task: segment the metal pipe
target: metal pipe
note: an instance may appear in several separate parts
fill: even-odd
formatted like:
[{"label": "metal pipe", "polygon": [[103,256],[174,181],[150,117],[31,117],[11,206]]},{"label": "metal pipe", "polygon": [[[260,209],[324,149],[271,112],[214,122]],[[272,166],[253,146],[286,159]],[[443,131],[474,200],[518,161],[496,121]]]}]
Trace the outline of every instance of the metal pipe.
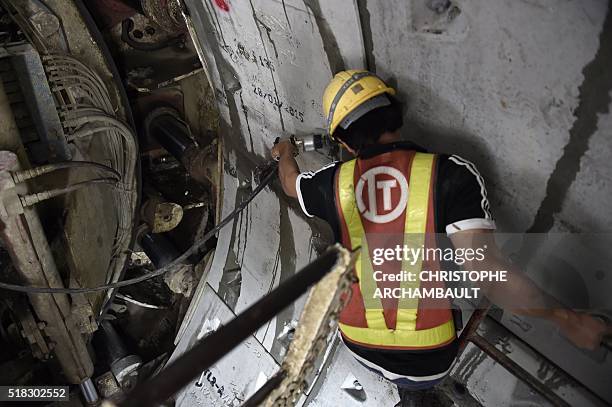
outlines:
[{"label": "metal pipe", "polygon": [[95,179],[77,182],[66,187],[47,190],[46,191],[29,194],[21,196],[20,199],[24,208],[29,207],[46,200],[75,191],[90,185],[98,184],[117,184],[119,180],[115,178],[98,178],[100,179]]},{"label": "metal pipe", "polygon": [[79,386],[82,392],[87,404],[92,404],[96,403],[99,399],[97,392],[93,383],[89,377],[86,380],[79,384]]},{"label": "metal pipe", "polygon": [[137,355],[129,354],[122,341],[112,324],[108,321],[101,322],[102,342],[109,366],[112,373],[122,388],[131,390],[137,378],[137,369],[141,366],[142,362],[141,358]]},{"label": "metal pipe", "polygon": [[556,406],[569,406],[569,404],[562,399],[507,356],[484,338],[477,333],[477,330],[483,320],[486,318],[491,305],[490,301],[483,297],[477,306],[461,334],[459,338],[459,349],[458,353],[461,354],[470,341],[481,350],[515,376],[526,383],[531,387]]},{"label": "metal pipe", "polygon": [[556,394],[547,386],[542,383],[519,365],[477,333],[475,333],[467,339],[516,377],[523,381],[543,396],[547,400],[556,406],[570,407],[570,405]]},{"label": "metal pipe", "polygon": [[486,317],[491,306],[491,304],[489,300],[485,298],[482,298],[473,312],[465,327],[461,333],[459,339],[458,350],[458,354],[462,353],[471,337],[476,334],[477,329],[481,323]]},{"label": "metal pipe", "polygon": [[180,118],[179,114],[176,110],[166,107],[161,107],[152,111],[145,119],[145,132],[147,136],[155,140],[184,166],[191,177],[197,181],[209,185],[213,183],[210,179],[210,175],[214,172],[211,167],[216,161],[217,157],[210,149],[202,148],[192,139],[190,130],[186,123]]},{"label": "metal pipe", "polygon": [[79,168],[88,168],[104,172],[109,175],[120,180],[121,176],[117,171],[110,167],[99,163],[86,161],[67,161],[65,162],[61,162],[44,165],[29,169],[19,171],[12,173],[15,184],[18,184],[39,176],[62,169]]},{"label": "metal pipe", "polygon": [[189,149],[198,148],[196,142],[191,138],[189,129],[184,122],[179,119],[178,114],[171,109],[167,108],[161,108],[152,112],[148,118],[146,126],[149,135],[154,139],[173,156],[183,163],[185,154]]},{"label": "metal pipe", "polygon": [[162,234],[158,234],[149,232],[145,232],[140,235],[139,242],[143,250],[152,262],[157,268],[166,266],[167,265],[180,256],[180,253],[169,240],[169,239]]},{"label": "metal pipe", "polygon": [[158,405],[181,389],[202,371],[208,368],[239,344],[269,320],[307,291],[310,286],[317,282],[334,267],[340,256],[340,246],[332,246],[323,255],[284,282],[231,321],[217,330],[201,341],[166,368],[157,376],[148,381],[137,386],[119,405],[124,406],[135,407]]},{"label": "metal pipe", "polygon": [[105,350],[108,354],[108,360],[110,364],[128,355],[128,353],[119,336],[112,325],[109,321],[102,321],[101,326],[101,332],[105,336],[103,337]]}]

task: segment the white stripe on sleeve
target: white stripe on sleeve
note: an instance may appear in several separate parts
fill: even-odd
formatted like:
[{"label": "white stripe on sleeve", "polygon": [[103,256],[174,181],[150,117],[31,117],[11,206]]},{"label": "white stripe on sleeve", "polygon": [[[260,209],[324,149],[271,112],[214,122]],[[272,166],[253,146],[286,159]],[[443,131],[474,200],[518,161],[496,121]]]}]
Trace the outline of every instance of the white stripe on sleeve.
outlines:
[{"label": "white stripe on sleeve", "polygon": [[300,186],[301,180],[303,178],[311,178],[315,175],[311,172],[303,172],[305,173],[300,173],[296,179],[296,190],[299,203],[302,210],[306,216],[311,218],[315,217],[309,213],[305,207],[303,198]]},{"label": "white stripe on sleeve", "polygon": [[496,226],[494,221],[490,219],[476,218],[471,219],[467,219],[452,223],[446,226],[446,232],[449,236],[457,232],[465,230],[484,229],[495,230]]},{"label": "white stripe on sleeve", "polygon": [[478,183],[480,187],[480,192],[482,197],[481,202],[481,207],[483,211],[485,218],[489,220],[492,219],[490,211],[490,207],[489,202],[487,197],[487,193],[482,176],[478,171],[473,163],[457,155],[449,156],[449,159],[458,165],[464,166],[475,176]]},{"label": "white stripe on sleeve", "polygon": [[336,165],[337,161],[335,161],[321,168],[315,172],[309,171],[304,172],[300,173],[296,179],[296,190],[300,206],[305,215],[312,218],[315,215],[310,214],[307,210],[305,206],[304,201],[301,190],[301,181],[303,178],[310,179],[314,177],[318,173],[331,167]]}]

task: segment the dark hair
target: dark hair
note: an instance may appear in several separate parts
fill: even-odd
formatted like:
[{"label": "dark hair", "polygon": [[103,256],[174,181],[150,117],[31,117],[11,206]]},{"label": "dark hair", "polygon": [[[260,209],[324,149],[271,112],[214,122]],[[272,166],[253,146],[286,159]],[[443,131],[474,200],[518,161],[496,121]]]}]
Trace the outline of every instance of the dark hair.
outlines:
[{"label": "dark hair", "polygon": [[386,132],[393,132],[399,129],[403,125],[402,110],[402,106],[400,102],[390,95],[387,95],[392,104],[377,108],[365,114],[354,122],[346,129],[342,129],[339,125],[333,133],[334,137],[342,141],[352,149],[358,152],[369,146],[377,144],[380,136]]}]

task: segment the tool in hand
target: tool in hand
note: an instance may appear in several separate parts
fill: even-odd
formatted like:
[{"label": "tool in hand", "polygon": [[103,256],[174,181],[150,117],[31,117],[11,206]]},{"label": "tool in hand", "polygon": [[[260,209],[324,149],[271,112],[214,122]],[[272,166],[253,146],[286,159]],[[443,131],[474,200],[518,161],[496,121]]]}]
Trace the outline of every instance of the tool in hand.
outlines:
[{"label": "tool in hand", "polygon": [[[301,151],[305,152],[309,152],[316,151],[322,149],[328,145],[328,139],[324,135],[320,134],[309,134],[311,135],[299,136],[293,135],[289,137],[289,141],[297,148],[293,156],[297,156]],[[280,137],[277,137],[274,143],[276,145],[281,141]],[[276,161],[279,159],[275,157]]]},{"label": "tool in hand", "polygon": [[[327,147],[331,147],[331,144],[328,138],[321,134],[309,134],[311,135],[299,136],[293,135],[289,137],[289,141],[295,146],[294,155],[295,156],[299,155],[300,151],[307,152],[317,151]],[[276,170],[278,160],[279,162],[280,157],[274,157],[271,161],[259,166],[255,170],[255,180],[257,183],[272,171]],[[278,144],[282,139],[278,137],[274,140],[274,145]]]}]

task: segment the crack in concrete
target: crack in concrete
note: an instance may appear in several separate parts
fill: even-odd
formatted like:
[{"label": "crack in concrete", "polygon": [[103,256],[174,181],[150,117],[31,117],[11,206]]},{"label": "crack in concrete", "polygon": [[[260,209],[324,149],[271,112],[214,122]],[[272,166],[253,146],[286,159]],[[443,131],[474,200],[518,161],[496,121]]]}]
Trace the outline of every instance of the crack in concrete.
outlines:
[{"label": "crack in concrete", "polygon": [[526,232],[531,233],[544,233],[550,231],[554,224],[554,215],[561,212],[568,191],[575,180],[580,169],[581,159],[588,150],[589,140],[598,128],[598,114],[608,113],[611,99],[609,93],[612,88],[612,73],[609,69],[612,63],[612,48],[610,44],[612,40],[612,2],[609,2],[608,10],[599,39],[599,47],[594,59],[583,68],[584,81],[579,88],[579,104],[575,112],[576,119],[570,131],[569,142],[565,145],[564,150],[548,180],[545,197],[541,203],[531,226]]},{"label": "crack in concrete", "polygon": [[289,30],[290,29],[292,28],[289,19],[287,12],[285,1],[286,0],[281,0],[284,14],[288,25]]},{"label": "crack in concrete", "polygon": [[[280,261],[280,272],[279,285],[295,274],[296,270],[296,253],[293,229],[289,215],[288,206],[286,202],[286,198],[279,197],[279,232],[280,240],[279,244],[278,257]],[[284,328],[287,323],[291,322],[294,313],[295,303],[292,303],[276,315],[276,328],[275,332],[277,336]],[[276,358],[279,363],[282,361],[281,352],[283,345],[280,341],[274,340],[270,353]]]},{"label": "crack in concrete", "polygon": [[214,29],[218,32],[219,36],[222,41],[224,46],[226,46],[227,45],[225,39],[223,35],[222,29],[218,19],[218,17],[215,10],[210,8],[208,2],[203,2],[204,6],[207,10],[208,13],[210,17],[213,21],[213,25]]},{"label": "crack in concrete", "polygon": [[[260,24],[265,28],[270,42],[273,47],[275,54],[277,62],[278,62],[278,53],[275,44],[270,35],[271,29],[260,20],[256,14],[256,10],[251,0],[248,0],[252,11],[252,15],[257,29],[258,31],[264,53],[267,59],[270,60],[270,56],[268,54],[264,39],[261,31]],[[274,71],[270,68],[270,72],[271,78],[273,85],[276,98],[279,100],[277,86],[274,76]],[[278,106],[279,117],[282,130],[286,131],[281,107]]]},{"label": "crack in concrete", "polygon": [[322,39],[324,51],[326,54],[332,74],[335,74],[346,69],[344,60],[340,51],[337,40],[328,22],[323,15],[320,5],[319,0],[303,0],[306,7],[310,9],[315,18],[318,29]]},{"label": "crack in concrete", "polygon": [[254,153],[255,153],[254,149],[253,138],[250,126],[248,115],[248,109],[245,105],[242,93],[242,91],[240,91],[240,99],[242,110],[244,114],[246,124],[249,137],[251,151],[249,152]]},{"label": "crack in concrete", "polygon": [[364,50],[366,58],[366,69],[372,72],[376,73],[376,62],[374,54],[374,50],[372,33],[371,26],[371,17],[368,9],[367,0],[357,0],[357,5],[359,16],[364,45]]}]

